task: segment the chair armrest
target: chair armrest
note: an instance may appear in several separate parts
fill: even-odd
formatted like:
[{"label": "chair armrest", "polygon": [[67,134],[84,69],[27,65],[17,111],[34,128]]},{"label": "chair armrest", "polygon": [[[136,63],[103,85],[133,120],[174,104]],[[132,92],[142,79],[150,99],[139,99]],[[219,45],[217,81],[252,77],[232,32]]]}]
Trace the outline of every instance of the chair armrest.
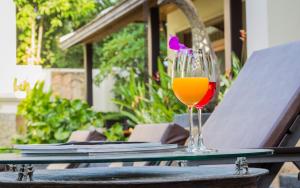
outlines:
[{"label": "chair armrest", "polygon": [[269,147],[264,149],[270,149],[274,150],[274,154],[300,154],[300,147]]}]

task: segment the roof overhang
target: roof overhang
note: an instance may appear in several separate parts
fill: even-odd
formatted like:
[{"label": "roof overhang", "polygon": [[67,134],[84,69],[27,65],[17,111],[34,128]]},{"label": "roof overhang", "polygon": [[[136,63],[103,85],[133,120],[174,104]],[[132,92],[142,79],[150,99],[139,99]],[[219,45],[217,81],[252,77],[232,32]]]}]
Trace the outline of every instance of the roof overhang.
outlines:
[{"label": "roof overhang", "polygon": [[93,20],[84,26],[75,31],[64,36],[60,38],[60,44],[61,48],[66,49],[77,44],[82,43],[89,43],[98,41],[102,39],[108,35],[122,28],[128,24],[134,22],[138,22],[143,21],[147,19],[147,15],[145,15],[143,10],[145,5],[150,7],[156,4],[156,0],[125,0],[120,3],[106,11],[98,16]]}]

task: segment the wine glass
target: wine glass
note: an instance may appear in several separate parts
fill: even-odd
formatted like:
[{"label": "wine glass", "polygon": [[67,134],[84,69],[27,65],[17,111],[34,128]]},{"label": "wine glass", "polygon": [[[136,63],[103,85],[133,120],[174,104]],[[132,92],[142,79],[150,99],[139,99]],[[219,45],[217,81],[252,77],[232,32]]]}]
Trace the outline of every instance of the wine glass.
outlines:
[{"label": "wine glass", "polygon": [[208,78],[207,68],[203,61],[200,61],[195,54],[193,50],[189,49],[185,49],[179,51],[174,59],[172,69],[172,88],[176,97],[184,104],[188,107],[189,115],[189,124],[190,122],[189,132],[190,132],[187,151],[192,152],[197,151],[197,128],[199,127],[194,127],[193,120],[193,108],[205,95],[208,89],[208,85],[209,81]]},{"label": "wine glass", "polygon": [[211,149],[209,149],[205,146],[203,138],[202,129],[202,109],[210,102],[214,95],[216,90],[216,82],[217,78],[216,71],[216,62],[212,56],[209,52],[200,51],[199,53],[199,57],[200,61],[203,61],[206,66],[208,71],[208,75],[209,83],[208,89],[205,95],[195,106],[198,111],[198,122],[199,120],[198,127],[198,138],[197,149],[198,151],[207,152],[214,151]]}]

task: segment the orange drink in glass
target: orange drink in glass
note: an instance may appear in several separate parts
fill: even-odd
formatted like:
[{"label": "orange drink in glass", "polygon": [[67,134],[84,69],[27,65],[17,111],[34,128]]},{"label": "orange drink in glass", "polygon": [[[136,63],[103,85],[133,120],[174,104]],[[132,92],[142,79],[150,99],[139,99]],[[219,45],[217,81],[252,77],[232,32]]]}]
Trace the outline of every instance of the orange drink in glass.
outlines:
[{"label": "orange drink in glass", "polygon": [[197,127],[194,126],[193,121],[193,108],[199,101],[203,99],[208,89],[209,80],[207,74],[207,67],[201,59],[197,55],[198,52],[195,52],[190,49],[182,50],[177,52],[176,56],[173,61],[172,72],[172,88],[176,97],[184,104],[187,105],[189,112],[189,120],[190,124],[188,146],[187,151],[192,152],[197,151],[197,147],[196,143],[198,142],[198,136],[194,134],[197,133]]},{"label": "orange drink in glass", "polygon": [[193,106],[201,100],[205,95],[208,89],[208,78],[206,77],[185,77],[183,78],[174,78],[172,87],[175,94],[178,99],[183,103],[188,106]]}]

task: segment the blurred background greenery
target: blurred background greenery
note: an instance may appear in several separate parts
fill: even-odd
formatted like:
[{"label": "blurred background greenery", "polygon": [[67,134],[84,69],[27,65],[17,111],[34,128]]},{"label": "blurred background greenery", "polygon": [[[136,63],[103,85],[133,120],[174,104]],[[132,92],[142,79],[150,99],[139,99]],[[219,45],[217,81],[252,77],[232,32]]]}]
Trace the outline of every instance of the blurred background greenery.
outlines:
[{"label": "blurred background greenery", "polygon": [[[115,98],[111,101],[117,105],[119,112],[107,113],[94,111],[86,102],[79,100],[68,100],[55,95],[50,91],[45,93],[43,82],[36,83],[35,87],[27,92],[27,97],[21,101],[18,107],[18,112],[25,120],[24,128],[14,141],[18,143],[49,143],[66,142],[72,131],[90,128],[88,127],[102,128],[104,134],[110,141],[126,140],[124,133],[137,124],[167,122],[171,122],[175,114],[185,113],[186,109],[176,98],[171,90],[170,79],[167,73],[167,69],[163,63],[159,63],[159,74],[154,78],[149,77],[145,69],[145,24],[139,23],[134,23],[111,35],[94,45],[95,52],[94,57],[94,68],[99,68],[99,73],[94,81],[97,86],[109,75],[113,75],[115,79],[115,85],[113,90]],[[119,0],[57,0],[53,1],[41,0],[15,0],[17,8],[17,17],[18,41],[17,56],[18,64],[36,64],[53,68],[83,68],[83,47],[79,45],[63,51],[59,46],[59,38],[75,30],[85,24],[103,11],[119,2]],[[233,55],[233,68],[231,73],[221,76],[219,101],[220,102],[240,70],[241,64],[237,57]],[[162,62],[167,53],[167,36],[161,31],[160,40],[160,61]]]}]

